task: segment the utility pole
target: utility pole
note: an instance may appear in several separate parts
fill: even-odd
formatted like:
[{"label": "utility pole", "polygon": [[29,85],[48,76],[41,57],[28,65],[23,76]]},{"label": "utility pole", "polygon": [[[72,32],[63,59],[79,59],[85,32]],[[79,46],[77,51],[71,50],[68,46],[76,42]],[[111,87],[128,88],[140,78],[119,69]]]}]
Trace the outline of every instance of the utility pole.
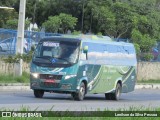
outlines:
[{"label": "utility pole", "polygon": [[92,33],[92,11],[91,9],[90,21],[90,28],[89,33]]},{"label": "utility pole", "polygon": [[34,8],[33,17],[33,21],[32,19],[33,24],[33,28],[34,28],[35,22],[35,17],[37,6],[37,0],[35,0]]},{"label": "utility pole", "polygon": [[[25,14],[26,0],[20,0],[19,14],[18,27],[17,39],[16,46],[16,54],[21,54],[22,56],[23,52],[23,49],[24,35],[25,19]],[[22,74],[22,69],[23,61],[21,58],[18,64],[17,64],[15,68],[15,72],[17,76],[21,76]]]},{"label": "utility pole", "polygon": [[81,30],[82,34],[83,33],[83,29],[84,19],[84,2],[86,1],[83,0],[82,3],[82,17]]}]

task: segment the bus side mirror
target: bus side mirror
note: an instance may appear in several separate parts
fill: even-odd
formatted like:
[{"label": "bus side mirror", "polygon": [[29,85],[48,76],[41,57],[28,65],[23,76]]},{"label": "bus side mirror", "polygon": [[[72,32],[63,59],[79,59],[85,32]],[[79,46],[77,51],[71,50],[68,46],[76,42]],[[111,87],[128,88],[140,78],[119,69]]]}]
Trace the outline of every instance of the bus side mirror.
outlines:
[{"label": "bus side mirror", "polygon": [[87,54],[86,55],[86,60],[88,60],[88,46],[84,46],[83,51],[83,53]]},{"label": "bus side mirror", "polygon": [[88,53],[88,46],[84,46],[83,51],[83,53]]}]

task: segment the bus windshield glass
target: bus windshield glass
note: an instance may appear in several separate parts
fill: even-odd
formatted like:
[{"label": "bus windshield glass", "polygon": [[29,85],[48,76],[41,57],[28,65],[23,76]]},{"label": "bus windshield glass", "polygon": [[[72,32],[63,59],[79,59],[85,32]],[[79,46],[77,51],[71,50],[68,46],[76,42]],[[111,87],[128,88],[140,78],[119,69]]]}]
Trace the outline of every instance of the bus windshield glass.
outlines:
[{"label": "bus windshield glass", "polygon": [[39,65],[42,64],[44,65],[46,62],[46,65],[52,65],[57,64],[55,65],[65,64],[63,65],[69,64],[73,64],[77,62],[79,54],[80,42],[72,41],[55,41],[51,40],[53,41],[45,41],[41,42],[38,44],[33,57],[33,61],[34,63],[38,63]]}]

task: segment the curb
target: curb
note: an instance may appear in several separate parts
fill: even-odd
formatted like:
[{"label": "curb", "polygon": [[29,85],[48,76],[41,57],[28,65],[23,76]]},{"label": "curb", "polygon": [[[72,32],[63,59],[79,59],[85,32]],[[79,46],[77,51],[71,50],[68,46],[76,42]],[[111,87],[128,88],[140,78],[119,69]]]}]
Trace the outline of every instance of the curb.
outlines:
[{"label": "curb", "polygon": [[[3,83],[5,84],[0,84],[0,91],[14,91],[12,90],[17,91],[31,91],[29,84],[23,84],[17,83],[13,84],[15,83],[8,83],[10,84]],[[160,84],[137,84],[136,86],[135,84],[135,89],[160,89]]]},{"label": "curb", "polygon": [[137,84],[135,87],[135,89],[160,89],[160,84]]},{"label": "curb", "polygon": [[0,83],[0,91],[27,91],[32,90],[30,88],[29,83],[21,84],[23,83]]},{"label": "curb", "polygon": [[30,91],[30,89],[31,91],[30,86],[0,86],[0,91]]}]

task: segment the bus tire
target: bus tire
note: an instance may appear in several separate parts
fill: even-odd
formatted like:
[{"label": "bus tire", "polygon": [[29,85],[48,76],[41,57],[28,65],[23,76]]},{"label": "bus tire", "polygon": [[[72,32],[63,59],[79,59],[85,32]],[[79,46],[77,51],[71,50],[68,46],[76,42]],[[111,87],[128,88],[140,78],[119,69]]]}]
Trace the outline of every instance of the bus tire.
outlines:
[{"label": "bus tire", "polygon": [[113,93],[105,93],[105,98],[108,100],[119,100],[121,93],[121,91],[122,87],[120,83],[117,83],[115,92]]},{"label": "bus tire", "polygon": [[118,82],[116,86],[116,89],[114,93],[112,93],[112,99],[115,100],[119,100],[121,93],[121,91],[122,87],[120,83]]},{"label": "bus tire", "polygon": [[76,100],[76,93],[74,92],[72,93],[71,94],[72,98],[74,99],[72,100]]},{"label": "bus tire", "polygon": [[105,99],[108,100],[112,100],[112,93],[105,93]]},{"label": "bus tire", "polygon": [[42,98],[44,94],[44,91],[42,90],[34,90],[34,96],[37,98]]},{"label": "bus tire", "polygon": [[72,96],[74,100],[82,101],[84,99],[85,95],[86,91],[85,93],[86,89],[84,82],[81,82],[79,91],[76,93],[71,93]]}]

